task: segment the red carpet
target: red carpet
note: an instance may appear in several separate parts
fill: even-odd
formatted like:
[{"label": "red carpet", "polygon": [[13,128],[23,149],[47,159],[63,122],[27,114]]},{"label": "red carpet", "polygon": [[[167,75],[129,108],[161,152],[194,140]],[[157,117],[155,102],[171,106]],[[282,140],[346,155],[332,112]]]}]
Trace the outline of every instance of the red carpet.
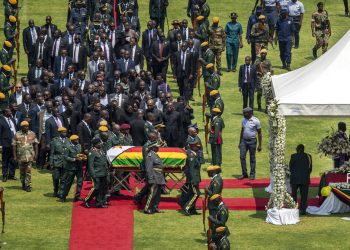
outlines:
[{"label": "red carpet", "polygon": [[[82,202],[77,202],[73,204],[72,221],[69,246],[70,250],[93,250],[102,249],[106,250],[110,249],[127,250],[132,249],[133,235],[133,216],[134,204],[129,200],[112,200],[110,208],[102,209],[93,208],[87,209],[82,206]],[[84,182],[82,197],[85,197],[89,191],[91,186],[91,182]]]}]

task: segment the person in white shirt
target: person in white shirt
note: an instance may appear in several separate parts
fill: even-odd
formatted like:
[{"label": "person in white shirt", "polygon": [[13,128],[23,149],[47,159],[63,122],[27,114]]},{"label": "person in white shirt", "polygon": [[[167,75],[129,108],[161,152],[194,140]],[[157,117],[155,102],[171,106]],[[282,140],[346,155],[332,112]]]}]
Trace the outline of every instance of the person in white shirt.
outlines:
[{"label": "person in white shirt", "polygon": [[304,13],[305,12],[303,3],[297,0],[291,0],[288,6],[288,13],[289,17],[291,17],[293,21],[294,29],[293,35],[294,37],[294,46],[295,48],[299,48],[299,43],[300,39],[299,36],[300,30],[302,26],[303,19]]}]

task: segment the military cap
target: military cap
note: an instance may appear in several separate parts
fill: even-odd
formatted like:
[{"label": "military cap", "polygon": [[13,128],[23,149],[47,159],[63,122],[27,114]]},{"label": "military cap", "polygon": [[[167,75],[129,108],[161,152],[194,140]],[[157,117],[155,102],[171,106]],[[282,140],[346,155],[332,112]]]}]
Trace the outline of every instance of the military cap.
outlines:
[{"label": "military cap", "polygon": [[217,16],[213,17],[212,21],[213,19],[213,23],[219,23],[219,17],[215,17]]},{"label": "military cap", "polygon": [[266,49],[262,49],[261,48],[260,53],[266,53],[267,55],[267,50]]},{"label": "military cap", "polygon": [[238,17],[237,13],[233,12],[231,13],[230,14],[230,18],[237,18]]},{"label": "military cap", "polygon": [[204,19],[204,16],[199,16],[195,19],[198,21],[200,21]]},{"label": "military cap", "polygon": [[193,128],[198,129],[198,127],[197,123],[193,124],[192,124],[187,127],[189,128]]},{"label": "military cap", "polygon": [[20,124],[21,127],[25,126],[29,126],[29,125],[28,121],[22,121]]},{"label": "military cap", "polygon": [[206,65],[206,69],[209,69],[214,67],[214,64],[212,63],[210,63]]},{"label": "military cap", "polygon": [[9,3],[13,5],[17,4],[17,0],[8,0]]},{"label": "military cap", "polygon": [[6,100],[5,99],[6,97],[4,93],[0,92],[0,101]]},{"label": "military cap", "polygon": [[68,130],[64,127],[60,127],[56,130],[59,132],[65,132]]},{"label": "military cap", "polygon": [[91,141],[92,145],[97,145],[97,144],[102,142],[102,140],[98,138],[95,138]]},{"label": "military cap", "polygon": [[79,136],[77,135],[71,135],[70,138],[71,141],[76,140],[80,139],[79,138]]},{"label": "military cap", "polygon": [[4,44],[6,47],[11,48],[12,47],[12,43],[9,41],[5,41]]},{"label": "military cap", "polygon": [[213,201],[219,198],[221,198],[221,195],[219,194],[214,194],[214,195],[210,197],[210,201]]},{"label": "military cap", "polygon": [[180,24],[180,22],[176,19],[174,20],[173,20],[171,24],[173,25]]},{"label": "military cap", "polygon": [[130,125],[128,124],[122,124],[120,127],[121,131],[122,130],[130,129]]},{"label": "military cap", "polygon": [[9,21],[13,23],[17,21],[16,17],[11,15],[9,17]]},{"label": "military cap", "polygon": [[251,107],[247,107],[243,109],[244,114],[245,113],[248,112],[252,112],[253,110]]},{"label": "military cap", "polygon": [[154,123],[154,128],[163,128],[166,126],[162,123],[164,122],[159,122],[155,124]]},{"label": "military cap", "polygon": [[219,108],[216,107],[212,109],[212,112],[221,113],[221,112],[220,108]]},{"label": "military cap", "polygon": [[217,90],[213,90],[211,91],[210,92],[210,96],[213,96],[219,93],[219,91]]},{"label": "military cap", "polygon": [[3,64],[2,69],[8,72],[12,71],[11,70],[11,67],[8,65],[4,65]]},{"label": "military cap", "polygon": [[202,43],[201,42],[201,47],[208,46],[210,44],[206,41]]},{"label": "military cap", "polygon": [[263,15],[261,15],[257,18],[260,19],[258,20],[265,19],[267,18]]},{"label": "military cap", "polygon": [[210,165],[207,169],[206,171],[209,172],[209,171],[213,171],[221,169],[221,167],[217,165]]},{"label": "military cap", "polygon": [[106,126],[100,126],[99,129],[100,132],[107,132],[108,131],[108,127]]},{"label": "military cap", "polygon": [[225,226],[223,226],[216,228],[215,232],[216,231],[218,233],[224,232],[226,228]]},{"label": "military cap", "polygon": [[103,120],[99,122],[99,125],[102,126],[107,126],[108,124],[106,120]]}]

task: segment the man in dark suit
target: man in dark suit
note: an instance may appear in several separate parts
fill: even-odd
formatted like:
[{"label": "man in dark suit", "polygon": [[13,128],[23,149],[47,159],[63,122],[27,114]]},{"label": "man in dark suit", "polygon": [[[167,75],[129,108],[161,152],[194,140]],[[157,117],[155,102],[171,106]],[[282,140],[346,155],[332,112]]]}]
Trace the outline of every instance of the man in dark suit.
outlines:
[{"label": "man in dark suit", "polygon": [[57,56],[60,56],[62,49],[68,49],[68,47],[65,40],[62,37],[61,31],[58,29],[54,32],[52,40],[53,38],[52,45],[50,54],[51,56],[51,61],[52,65],[54,65],[54,61]]},{"label": "man in dark suit", "polygon": [[90,113],[85,113],[83,119],[78,125],[77,128],[77,133],[79,137],[79,143],[81,144],[83,152],[87,153],[91,146],[91,140],[93,139],[94,133],[94,132],[90,126],[92,121],[92,118]]},{"label": "man in dark suit", "polygon": [[165,36],[162,32],[159,36],[159,41],[153,43],[151,51],[152,57],[152,62],[153,74],[155,77],[157,73],[162,73],[164,79],[166,80],[166,74],[168,67],[168,61],[171,55],[170,51],[170,47],[169,43],[165,40]]},{"label": "man in dark suit", "polygon": [[30,19],[28,22],[28,24],[29,26],[24,29],[23,32],[23,44],[24,50],[28,57],[28,67],[32,66],[35,62],[34,50],[37,39],[39,35],[40,28],[34,24],[34,20]]},{"label": "man in dark suit", "polygon": [[81,43],[81,39],[79,35],[75,35],[73,44],[69,45],[69,51],[68,55],[72,58],[72,62],[76,69],[77,70],[84,70],[86,66],[87,62],[87,51],[86,47],[82,44]]},{"label": "man in dark suit", "polygon": [[175,108],[173,103],[168,103],[166,109],[166,111],[164,115],[165,131],[165,139],[169,147],[179,147],[181,143],[180,140],[184,137],[181,133],[182,123],[181,117],[179,112],[175,111]]},{"label": "man in dark suit", "polygon": [[64,126],[62,125],[64,125],[62,117],[60,115],[59,111],[57,107],[54,107],[52,111],[52,116],[45,121],[45,137],[47,145],[49,145],[53,138],[60,136],[57,130],[57,129]]},{"label": "man in dark suit", "polygon": [[134,37],[130,39],[130,43],[125,46],[124,49],[130,52],[129,53],[129,54],[132,61],[134,61],[135,65],[135,69],[138,74],[139,74],[142,69],[143,71],[144,59],[143,50],[137,45],[137,41]]},{"label": "man in dark suit", "polygon": [[64,126],[68,131],[68,135],[77,134],[77,127],[79,123],[81,120],[81,113],[76,111],[73,111],[73,106],[71,102],[68,102],[67,106],[66,104],[66,110],[62,113],[61,114],[63,120]]},{"label": "man in dark suit", "polygon": [[2,179],[4,183],[5,181],[6,183],[7,179],[16,179],[15,174],[16,165],[14,161],[13,160],[12,143],[12,139],[16,132],[15,120],[14,120],[12,116],[11,111],[7,106],[3,111],[3,115],[4,116],[0,117],[0,144],[2,147]]},{"label": "man in dark suit", "polygon": [[67,72],[68,68],[68,65],[72,64],[72,58],[67,56],[67,54],[68,54],[66,49],[62,49],[60,55],[55,57],[53,67],[53,73],[55,74],[55,78],[58,79],[61,71]]},{"label": "man in dark suit", "polygon": [[257,74],[255,66],[251,64],[251,58],[252,57],[248,56],[245,59],[245,64],[240,66],[238,83],[239,87],[239,91],[242,92],[243,100],[243,108],[244,108],[248,107],[248,99],[249,101],[249,106],[250,108],[254,109],[254,93],[257,80]]},{"label": "man in dark suit", "polygon": [[50,67],[51,67],[51,58],[50,54],[51,48],[49,44],[45,43],[45,39],[44,35],[39,35],[38,39],[34,47],[34,57],[32,62],[34,63],[36,60],[41,59],[42,61],[43,67],[47,69]]},{"label": "man in dark suit", "polygon": [[27,72],[27,77],[29,81],[29,85],[32,85],[30,86],[37,84],[40,80],[44,70],[41,59],[37,59],[35,63],[29,69],[28,74]]},{"label": "man in dark suit", "polygon": [[292,196],[295,202],[297,202],[297,192],[299,188],[300,190],[301,200],[299,208],[300,209],[300,213],[304,215],[306,213],[307,203],[308,192],[310,180],[310,175],[312,171],[312,160],[311,155],[304,152],[304,145],[299,144],[296,149],[297,153],[293,154],[291,157],[289,165],[291,174],[290,178],[290,182],[292,189]]},{"label": "man in dark suit", "polygon": [[113,62],[114,61],[114,57],[112,45],[108,42],[108,37],[106,33],[104,33],[101,35],[101,39],[100,46],[102,50],[101,53],[105,54],[104,55],[105,60],[109,62]]},{"label": "man in dark suit", "polygon": [[185,19],[182,21],[181,30],[180,28],[181,32],[183,41],[188,41],[190,38],[190,32],[194,30],[193,29],[188,27],[188,23],[187,19]]},{"label": "man in dark suit", "polygon": [[153,41],[156,41],[157,39],[157,30],[153,28],[152,23],[152,21],[148,21],[147,25],[147,29],[142,33],[142,47],[147,64],[147,70],[150,71],[151,69],[152,55],[151,50]]},{"label": "man in dark suit", "polygon": [[176,78],[178,84],[180,96],[186,97],[185,98],[187,102],[191,97],[191,93],[192,95],[191,89],[190,82],[193,78],[194,73],[196,64],[193,61],[192,53],[188,52],[187,49],[187,44],[188,43],[184,42],[181,45],[181,50],[175,53],[174,60],[174,78]]},{"label": "man in dark suit", "polygon": [[65,41],[67,45],[68,46],[72,45],[74,42],[74,37],[76,36],[75,33],[75,26],[73,24],[69,24],[71,25],[68,25],[67,30],[62,33],[62,36]]},{"label": "man in dark suit", "polygon": [[66,77],[66,73],[65,71],[61,71],[58,79],[54,80],[55,90],[55,96],[59,96],[67,91],[67,89],[71,87],[71,80],[67,79]]},{"label": "man in dark suit", "polygon": [[131,69],[135,69],[135,62],[130,59],[130,55],[129,51],[125,51],[124,55],[124,59],[118,61],[117,68],[122,73],[126,73]]},{"label": "man in dark suit", "polygon": [[81,70],[82,71],[78,71],[77,76],[78,81],[80,90],[84,93],[86,93],[89,85],[90,83],[90,82],[86,80],[86,76],[85,71]]},{"label": "man in dark suit", "polygon": [[133,144],[135,146],[143,146],[146,142],[146,137],[144,131],[145,121],[143,120],[144,114],[143,110],[141,109],[139,109],[137,113],[137,115],[136,119],[132,120],[130,123],[130,134],[132,138]]},{"label": "man in dark suit", "polygon": [[54,34],[57,29],[57,25],[53,24],[52,23],[52,17],[50,16],[46,16],[46,24],[41,27],[42,29],[45,28],[47,32],[47,36],[50,38],[53,38]]},{"label": "man in dark suit", "polygon": [[18,106],[18,110],[22,113],[24,118],[29,117],[29,114],[31,110],[34,106],[35,105],[31,102],[31,98],[30,94],[27,94],[27,93],[23,95],[23,100],[21,104],[19,105]]}]

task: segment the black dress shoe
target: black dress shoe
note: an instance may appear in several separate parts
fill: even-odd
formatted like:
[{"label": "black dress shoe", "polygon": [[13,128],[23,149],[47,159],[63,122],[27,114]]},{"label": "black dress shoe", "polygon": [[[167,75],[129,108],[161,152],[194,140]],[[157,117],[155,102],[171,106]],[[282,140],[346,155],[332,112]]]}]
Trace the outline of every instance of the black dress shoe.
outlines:
[{"label": "black dress shoe", "polygon": [[150,210],[145,210],[144,213],[147,214],[152,214],[155,213]]},{"label": "black dress shoe", "polygon": [[3,177],[2,180],[3,182],[7,182],[7,177]]},{"label": "black dress shoe", "polygon": [[101,206],[96,206],[96,208],[108,208],[108,206],[104,205],[99,205]]},{"label": "black dress shoe", "polygon": [[84,207],[86,208],[90,208],[91,207],[88,202],[84,202]]},{"label": "black dress shoe", "polygon": [[25,191],[27,192],[31,192],[31,188],[29,187],[27,187]]},{"label": "black dress shoe", "polygon": [[251,180],[255,180],[255,176],[251,176],[253,175],[249,176],[250,181]]},{"label": "black dress shoe", "polygon": [[236,179],[240,180],[244,179],[249,177],[246,175],[242,175]]},{"label": "black dress shoe", "polygon": [[73,200],[73,202],[82,201],[83,201],[83,199],[79,197],[75,197]]},{"label": "black dress shoe", "polygon": [[142,202],[138,197],[134,196],[134,200],[136,204],[136,205],[141,206],[142,204]]},{"label": "black dress shoe", "polygon": [[9,176],[8,179],[11,180],[16,180],[18,179],[14,176]]},{"label": "black dress shoe", "polygon": [[201,214],[196,211],[197,210],[192,210],[194,211],[191,211],[191,215],[199,215]]},{"label": "black dress shoe", "polygon": [[184,214],[187,216],[191,216],[191,213],[185,209],[183,209]]},{"label": "black dress shoe", "polygon": [[57,192],[54,192],[53,195],[53,197],[58,197],[57,194]]}]

